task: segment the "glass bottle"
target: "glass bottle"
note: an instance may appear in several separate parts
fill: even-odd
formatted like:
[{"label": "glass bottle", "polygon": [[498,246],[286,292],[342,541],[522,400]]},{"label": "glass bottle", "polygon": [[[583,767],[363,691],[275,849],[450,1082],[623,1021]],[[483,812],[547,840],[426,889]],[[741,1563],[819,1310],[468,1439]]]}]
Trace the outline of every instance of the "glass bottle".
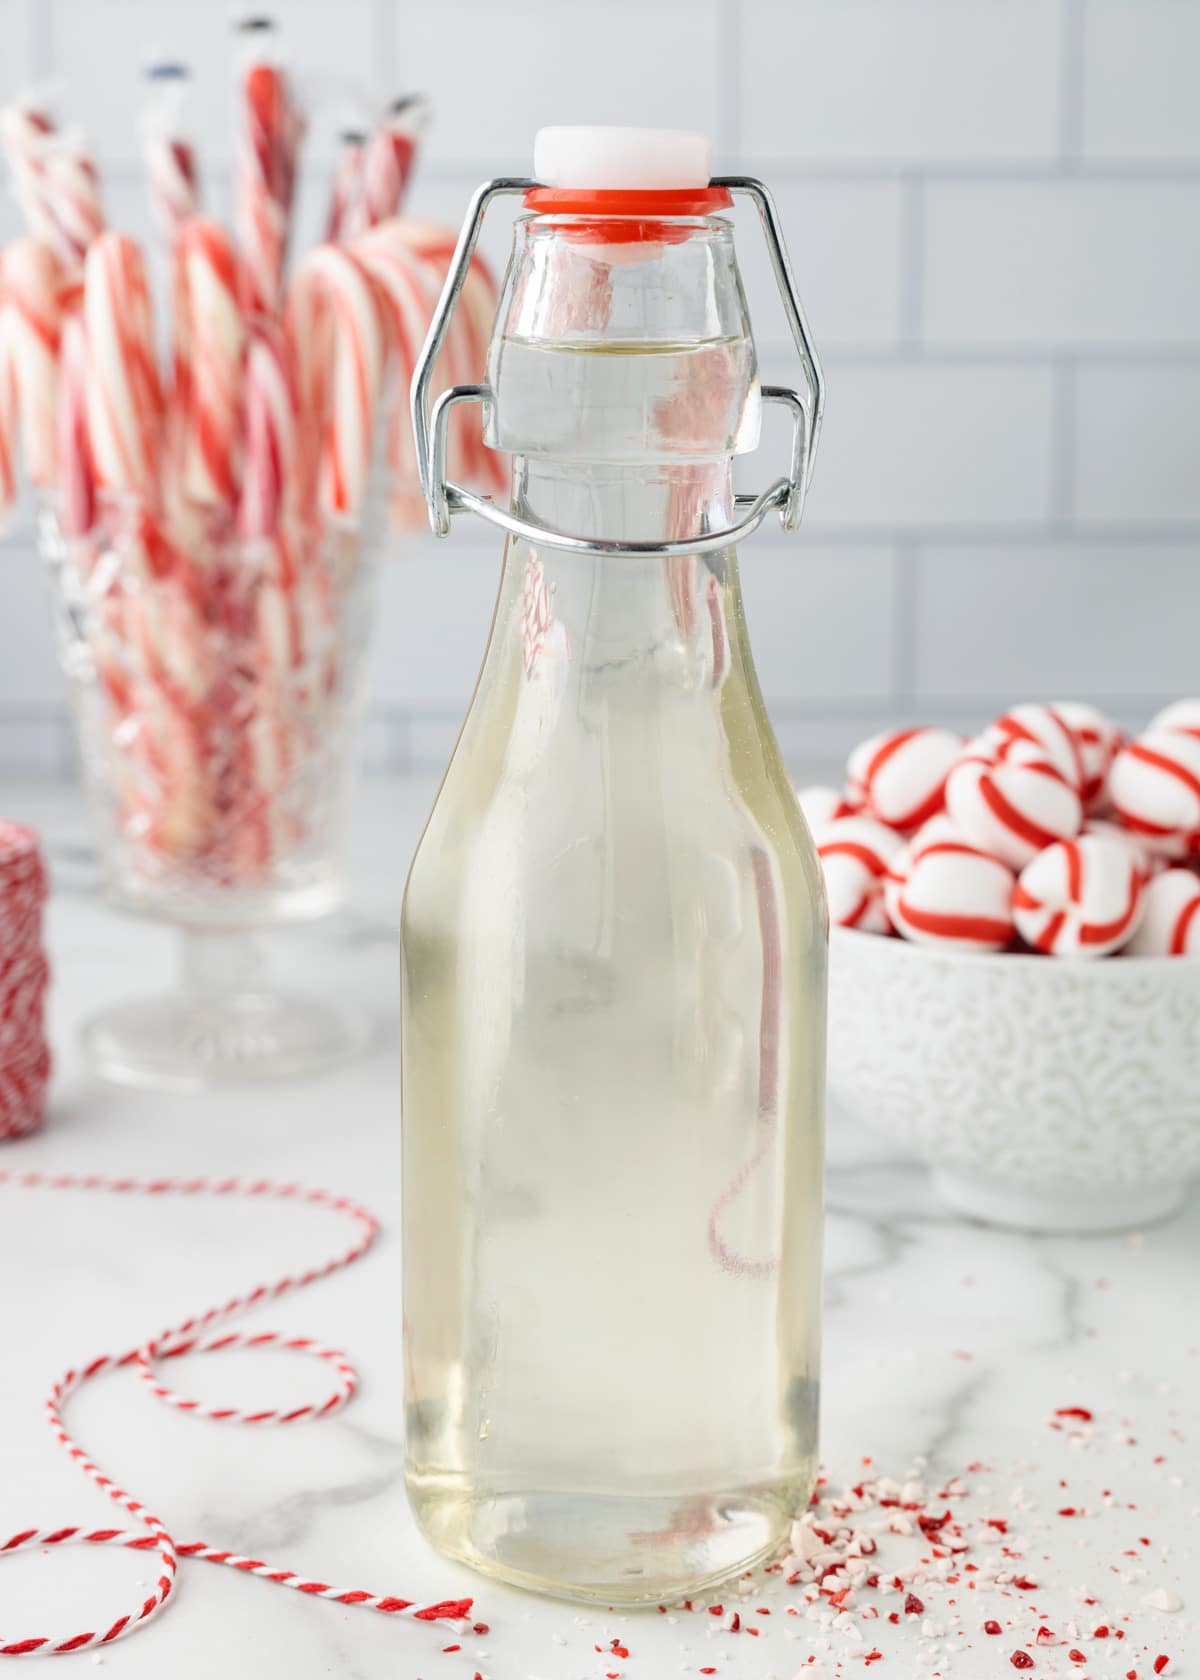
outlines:
[{"label": "glass bottle", "polygon": [[[817,1429],[826,917],[819,867],[765,710],[749,650],[732,529],[747,499],[732,495],[732,459],[758,443],[761,390],[722,187],[699,178],[645,186],[625,145],[626,188],[590,183],[625,131],[563,131],[538,136],[538,175],[558,184],[500,183],[482,192],[459,253],[466,261],[488,192],[528,189],[490,348],[487,389],[453,393],[435,422],[427,488],[437,515],[439,432],[457,395],[484,397],[489,444],[513,455],[512,501],[497,608],[477,690],[410,871],[401,926],[407,1489],[419,1525],[436,1546],[494,1576],[561,1596],[631,1604],[674,1600],[743,1569],[775,1550],[814,1484]],[[419,443],[427,444],[420,372],[414,386]],[[797,491],[796,477],[772,488],[774,507]]]}]

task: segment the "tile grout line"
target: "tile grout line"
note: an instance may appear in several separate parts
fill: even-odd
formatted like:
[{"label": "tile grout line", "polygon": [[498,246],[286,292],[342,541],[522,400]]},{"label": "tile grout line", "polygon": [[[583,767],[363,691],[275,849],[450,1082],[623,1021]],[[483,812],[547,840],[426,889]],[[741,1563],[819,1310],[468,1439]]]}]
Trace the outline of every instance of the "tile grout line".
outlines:
[{"label": "tile grout line", "polygon": [[729,162],[737,160],[740,166],[742,143],[742,78],[744,46],[744,22],[741,0],[720,0],[717,16],[717,50],[720,63],[726,67],[726,74],[720,85],[722,92],[717,133],[714,138],[718,155]]},{"label": "tile grout line", "polygon": [[1058,133],[1059,160],[1069,174],[1077,173],[1082,160],[1084,133],[1086,25],[1086,0],[1063,0],[1060,35],[1059,135]]}]

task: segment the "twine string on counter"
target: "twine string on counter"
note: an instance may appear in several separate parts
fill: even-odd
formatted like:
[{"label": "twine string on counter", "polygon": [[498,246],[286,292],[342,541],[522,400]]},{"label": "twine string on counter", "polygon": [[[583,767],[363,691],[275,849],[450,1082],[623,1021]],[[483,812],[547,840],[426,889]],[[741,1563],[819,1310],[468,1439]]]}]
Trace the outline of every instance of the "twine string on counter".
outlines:
[{"label": "twine string on counter", "polygon": [[[30,1189],[103,1190],[118,1194],[240,1196],[294,1201],[325,1207],[350,1219],[357,1229],[351,1246],[331,1259],[294,1275],[286,1275],[210,1308],[120,1355],[104,1354],[64,1373],[54,1384],[46,1400],[46,1414],[54,1436],[85,1474],[140,1525],[137,1529],[74,1526],[22,1530],[0,1544],[0,1558],[20,1551],[74,1544],[106,1544],[157,1554],[160,1571],[149,1596],[102,1628],[66,1634],[11,1637],[0,1627],[0,1656],[54,1655],[111,1643],[160,1614],[172,1596],[180,1556],[220,1563],[312,1596],[419,1621],[462,1620],[471,1612],[471,1598],[420,1604],[404,1598],[333,1586],[199,1541],[178,1544],[158,1517],[108,1477],[69,1433],[62,1420],[63,1403],[84,1384],[105,1372],[132,1366],[158,1399],[180,1410],[215,1420],[268,1426],[327,1417],[348,1403],[357,1388],[357,1375],[344,1354],[305,1337],[266,1332],[222,1332],[208,1337],[207,1328],[267,1300],[277,1299],[327,1277],[359,1260],[374,1243],[380,1225],[370,1212],[349,1199],[323,1190],[262,1180],[160,1179],[0,1171],[0,1184]],[[201,1404],[162,1384],[154,1365],[189,1353],[216,1352],[233,1348],[268,1348],[305,1353],[332,1366],[337,1381],[333,1392],[321,1403],[251,1411]]]}]

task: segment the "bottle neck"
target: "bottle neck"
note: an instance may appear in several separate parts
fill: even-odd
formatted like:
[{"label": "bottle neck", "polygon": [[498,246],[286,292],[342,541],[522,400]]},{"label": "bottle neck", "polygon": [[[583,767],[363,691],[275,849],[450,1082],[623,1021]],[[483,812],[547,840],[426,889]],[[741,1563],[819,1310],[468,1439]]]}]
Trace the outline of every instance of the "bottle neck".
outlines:
[{"label": "bottle neck", "polygon": [[513,508],[522,517],[552,529],[579,536],[634,541],[675,540],[719,529],[731,520],[733,509],[732,464],[728,456],[705,462],[671,463],[656,462],[652,466],[586,462],[542,456],[514,459]]}]

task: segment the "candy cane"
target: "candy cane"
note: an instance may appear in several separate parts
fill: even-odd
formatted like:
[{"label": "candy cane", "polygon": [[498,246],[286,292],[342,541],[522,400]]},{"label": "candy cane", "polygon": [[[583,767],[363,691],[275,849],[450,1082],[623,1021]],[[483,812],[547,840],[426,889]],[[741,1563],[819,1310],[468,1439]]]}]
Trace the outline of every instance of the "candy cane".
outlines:
[{"label": "candy cane", "polygon": [[[315,247],[296,274],[299,311],[314,307],[301,301],[310,293],[326,303],[332,328],[332,352],[322,406],[315,410],[323,425],[320,467],[320,502],[326,514],[356,516],[363,506],[372,458],[372,435],[385,361],[386,340],[382,299],[364,263],[346,248],[328,243]],[[320,376],[311,365],[307,382],[311,383]]]},{"label": "candy cane", "polygon": [[[282,1337],[276,1333],[204,1335],[209,1327],[262,1302],[292,1293],[353,1264],[371,1248],[380,1228],[373,1214],[349,1199],[318,1189],[263,1181],[108,1178],[100,1175],[0,1172],[0,1183],[26,1188],[103,1190],[118,1194],[241,1196],[295,1201],[325,1207],[349,1218],[358,1229],[349,1249],[302,1272],[259,1285],[221,1305],[211,1307],[120,1355],[102,1354],[64,1373],[52,1386],[45,1407],[51,1431],[80,1469],[140,1525],[138,1530],[71,1525],[50,1529],[26,1528],[0,1544],[0,1558],[26,1548],[108,1544],[156,1554],[160,1572],[148,1596],[104,1627],[75,1633],[0,1638],[0,1656],[60,1654],[112,1643],[160,1614],[173,1596],[179,1557],[190,1557],[225,1565],[315,1597],[422,1622],[461,1621],[470,1614],[471,1598],[420,1604],[404,1598],[339,1587],[198,1541],[177,1544],[164,1523],[131,1494],[115,1485],[68,1432],[61,1417],[65,1401],[83,1385],[102,1373],[132,1366],[156,1396],[177,1409],[218,1420],[268,1426],[326,1416],[345,1405],[356,1390],[356,1374],[343,1354],[302,1337]],[[300,1351],[330,1364],[337,1374],[337,1386],[321,1404],[243,1412],[235,1408],[202,1405],[167,1388],[155,1374],[154,1363],[190,1352],[215,1352],[238,1346]]]},{"label": "candy cane", "polygon": [[55,481],[57,449],[57,407],[59,376],[61,268],[51,248],[33,237],[15,239],[5,253],[2,298],[2,327],[16,385],[20,432],[26,472],[33,484],[44,487]]},{"label": "candy cane", "polygon": [[[16,497],[16,463],[18,412],[18,395],[15,367],[4,325],[2,309],[0,311],[0,515],[10,506]],[[3,269],[0,265],[0,293],[3,287]]]},{"label": "candy cane", "polygon": [[[388,307],[395,367],[393,405],[389,425],[386,454],[390,477],[389,494],[393,520],[403,528],[425,529],[426,514],[407,403],[408,388],[440,293],[440,280],[432,266],[413,252],[405,241],[402,221],[392,220],[379,224],[357,240],[353,247],[376,281]],[[468,381],[471,374],[458,363],[460,335],[451,332],[443,359],[455,365],[449,383]]]},{"label": "candy cane", "polygon": [[339,154],[334,175],[329,209],[326,221],[325,240],[338,243],[359,231],[365,137],[359,129],[345,129],[339,137]]},{"label": "candy cane", "polygon": [[96,496],[94,472],[87,420],[87,346],[82,318],[77,312],[64,320],[61,340],[57,434],[58,517],[63,536],[76,537],[86,534],[94,524]]},{"label": "candy cane", "polygon": [[190,360],[183,468],[185,493],[205,506],[233,508],[240,488],[242,380],[246,335],[239,299],[238,263],[230,240],[217,222],[197,217],[188,222],[178,237],[186,284]]},{"label": "candy cane", "polygon": [[[273,313],[278,307],[290,228],[298,147],[304,127],[283,68],[251,49],[238,92],[240,106],[234,181],[234,218],[242,264],[244,299],[247,309]],[[253,18],[243,26],[247,34],[260,36],[270,31],[268,20]]]},{"label": "candy cane", "polygon": [[428,121],[428,103],[418,96],[408,96],[394,102],[383,120],[366,142],[361,159],[361,215],[367,226],[373,226],[398,214],[402,208],[414,166],[419,145]]},{"label": "candy cane", "polygon": [[34,236],[56,245],[57,231],[49,206],[45,179],[47,158],[56,127],[53,117],[31,98],[27,97],[0,111],[0,137],[11,173],[14,193],[29,230]]},{"label": "candy cane", "polygon": [[66,268],[78,268],[95,238],[104,230],[105,221],[97,170],[83,133],[76,130],[53,138],[49,145],[45,165],[44,188],[47,205],[55,226],[58,255]]},{"label": "candy cane", "polygon": [[106,488],[149,496],[157,478],[157,443],[161,405],[148,284],[142,255],[136,243],[118,232],[101,233],[89,249],[84,268],[84,308],[89,352],[88,423],[98,484]]},{"label": "candy cane", "polygon": [[182,118],[189,77],[184,65],[165,63],[152,66],[147,72],[147,89],[142,125],[143,152],[152,206],[161,239],[168,252],[172,251],[184,224],[198,212],[200,204],[199,176],[195,148],[183,133]]},{"label": "candy cane", "polygon": [[278,532],[284,499],[289,491],[295,492],[298,396],[295,367],[288,337],[278,324],[260,316],[250,326],[245,388],[245,468],[238,517],[238,533],[247,537],[272,537]]}]

